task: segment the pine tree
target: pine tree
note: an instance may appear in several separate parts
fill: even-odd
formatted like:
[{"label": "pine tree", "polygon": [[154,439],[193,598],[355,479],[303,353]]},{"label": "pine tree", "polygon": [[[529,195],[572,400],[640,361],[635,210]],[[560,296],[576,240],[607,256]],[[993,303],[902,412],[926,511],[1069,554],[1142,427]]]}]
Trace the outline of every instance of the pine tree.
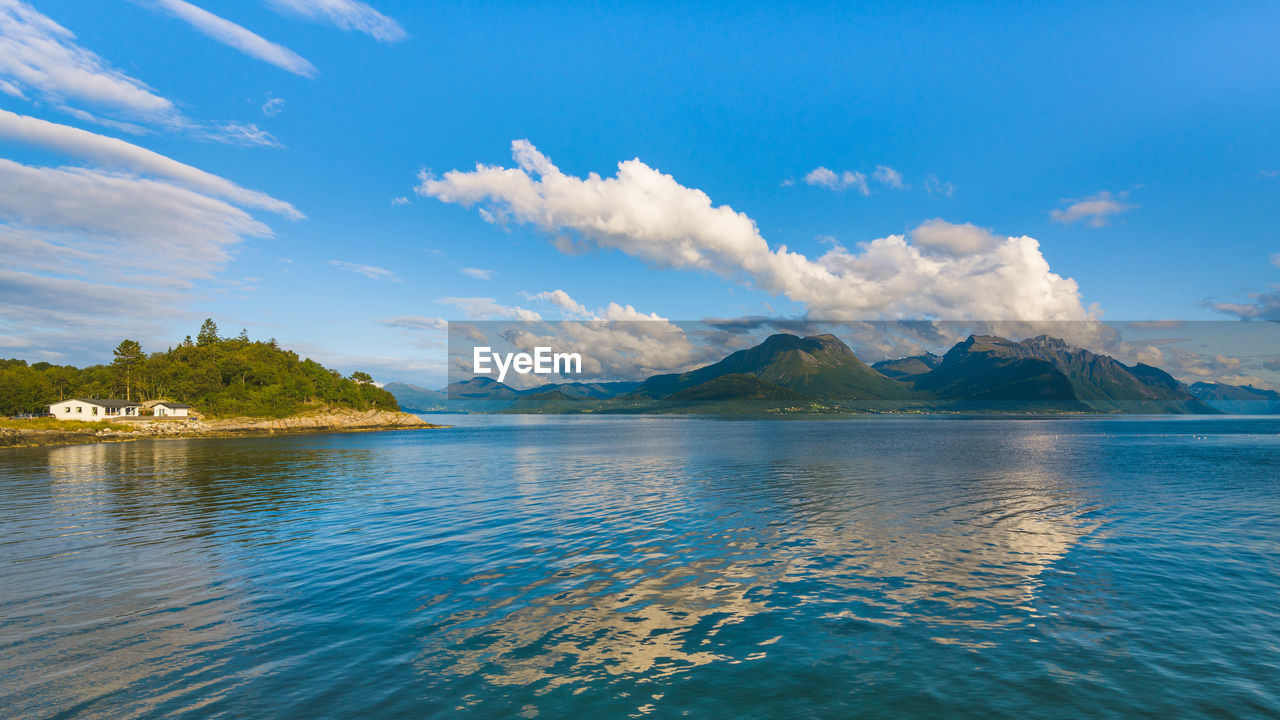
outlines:
[{"label": "pine tree", "polygon": [[219,342],[218,328],[216,324],[211,318],[207,318],[202,325],[197,335],[196,344],[199,346],[206,346]]},{"label": "pine tree", "polygon": [[144,355],[138,342],[130,339],[125,339],[120,342],[113,352],[115,358],[111,364],[119,373],[123,374],[126,388],[126,400],[131,401],[132,377],[134,368],[144,359]]}]

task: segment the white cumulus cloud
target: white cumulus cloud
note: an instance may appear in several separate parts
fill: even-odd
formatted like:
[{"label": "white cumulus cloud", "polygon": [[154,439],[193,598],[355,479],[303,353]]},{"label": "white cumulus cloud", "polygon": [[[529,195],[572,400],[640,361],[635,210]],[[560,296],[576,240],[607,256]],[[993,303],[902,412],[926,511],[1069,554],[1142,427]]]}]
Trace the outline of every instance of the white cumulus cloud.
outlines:
[{"label": "white cumulus cloud", "polygon": [[464,206],[480,205],[492,222],[533,224],[557,240],[556,246],[563,251],[615,249],[658,267],[704,271],[805,304],[812,318],[849,319],[912,317],[1057,320],[1086,319],[1092,315],[1082,306],[1077,283],[1052,272],[1035,239],[984,234],[971,226],[948,227],[934,220],[905,235],[891,235],[849,248],[837,244],[820,257],[811,258],[783,247],[771,248],[750,217],[725,205],[715,206],[703,191],[687,187],[637,159],[620,162],[613,178],[590,174],[584,178],[565,174],[526,140],[517,140],[511,145],[516,167],[477,165],[473,171],[450,171],[440,178],[423,172],[417,194]]},{"label": "white cumulus cloud", "polygon": [[906,187],[904,183],[900,172],[888,166],[878,165],[873,174],[873,178],[878,182],[894,189],[902,189]]},{"label": "white cumulus cloud", "polygon": [[865,174],[860,172],[848,171],[837,173],[825,167],[820,166],[811,171],[804,176],[804,180],[808,185],[821,187],[838,192],[853,188],[863,195],[869,195],[870,191]]},{"label": "white cumulus cloud", "polygon": [[589,315],[589,310],[583,305],[574,300],[569,294],[562,290],[558,289],[553,291],[546,291],[534,294],[525,294],[526,299],[536,302],[547,302],[561,309],[564,313],[576,317],[581,317]]},{"label": "white cumulus cloud", "polygon": [[[566,291],[559,289],[535,294],[523,293],[530,301],[551,303],[572,319],[561,321],[501,323],[485,329],[502,337],[520,350],[530,351],[539,346],[547,346],[582,354],[583,375],[545,378],[549,381],[568,381],[590,379],[643,379],[658,373],[683,371],[719,359],[722,354],[717,348],[695,344],[683,328],[656,313],[645,313],[632,306],[612,302],[593,311],[572,298]],[[476,341],[485,342],[485,336],[481,335]],[[530,320],[534,318],[522,317],[517,320]]]}]

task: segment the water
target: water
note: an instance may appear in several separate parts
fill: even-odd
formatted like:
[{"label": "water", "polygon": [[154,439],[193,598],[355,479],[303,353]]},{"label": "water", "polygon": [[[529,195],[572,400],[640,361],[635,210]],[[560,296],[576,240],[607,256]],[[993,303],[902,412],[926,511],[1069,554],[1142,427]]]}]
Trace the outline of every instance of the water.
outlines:
[{"label": "water", "polygon": [[881,718],[1280,717],[1280,420],[1156,418],[966,419],[930,417],[762,421],[655,417],[462,417],[454,430],[130,443],[6,451],[0,457],[0,714],[10,718],[229,717],[516,717]]}]

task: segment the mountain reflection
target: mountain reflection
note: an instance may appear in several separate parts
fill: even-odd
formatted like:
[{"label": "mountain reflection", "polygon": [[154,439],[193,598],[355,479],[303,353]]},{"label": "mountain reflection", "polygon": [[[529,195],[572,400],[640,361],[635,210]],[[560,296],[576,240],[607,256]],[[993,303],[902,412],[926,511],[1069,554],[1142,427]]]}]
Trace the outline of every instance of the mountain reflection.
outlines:
[{"label": "mountain reflection", "polygon": [[[898,443],[882,434],[859,438],[857,424],[818,425],[818,432],[797,433],[789,447],[759,445],[735,426],[740,442],[728,447],[702,437],[653,447],[634,435],[623,455],[576,465],[571,456],[555,462],[533,442],[513,448],[514,502],[542,513],[543,530],[583,528],[560,536],[558,545],[520,543],[525,529],[512,528],[506,564],[461,580],[454,594],[438,595],[427,609],[442,614],[419,662],[424,671],[478,677],[496,685],[534,686],[544,693],[561,686],[584,686],[622,675],[652,679],[719,662],[737,663],[766,657],[784,620],[799,612],[820,616],[834,634],[846,623],[918,627],[936,642],[981,648],[986,630],[1035,622],[1041,575],[1099,525],[1061,476],[1053,430],[1029,426],[987,441],[980,454],[960,436],[947,443]],[[462,596],[473,598],[459,611],[443,613]],[[758,649],[743,655],[744,642]]]}]

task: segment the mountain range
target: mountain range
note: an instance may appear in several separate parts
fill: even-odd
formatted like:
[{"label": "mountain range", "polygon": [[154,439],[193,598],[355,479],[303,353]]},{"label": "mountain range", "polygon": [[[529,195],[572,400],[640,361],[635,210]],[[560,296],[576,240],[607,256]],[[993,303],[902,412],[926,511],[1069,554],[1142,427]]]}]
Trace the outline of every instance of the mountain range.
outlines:
[{"label": "mountain range", "polygon": [[655,375],[641,382],[561,383],[520,390],[484,376],[454,383],[440,392],[397,383],[385,387],[399,399],[403,408],[412,412],[609,413],[1000,412],[1192,414],[1251,412],[1280,412],[1280,393],[1254,388],[1202,383],[1189,387],[1159,368],[1140,363],[1132,366],[1045,335],[1018,341],[990,335],[971,335],[942,355],[924,354],[867,365],[842,341],[830,334],[805,337],[776,333],[754,347],[735,352],[717,362],[684,373]]},{"label": "mountain range", "polygon": [[1280,395],[1277,391],[1257,388],[1250,385],[1236,386],[1219,383],[1198,382],[1191,385],[1189,389],[1192,394],[1201,400],[1225,412],[1236,414],[1280,414]]}]

